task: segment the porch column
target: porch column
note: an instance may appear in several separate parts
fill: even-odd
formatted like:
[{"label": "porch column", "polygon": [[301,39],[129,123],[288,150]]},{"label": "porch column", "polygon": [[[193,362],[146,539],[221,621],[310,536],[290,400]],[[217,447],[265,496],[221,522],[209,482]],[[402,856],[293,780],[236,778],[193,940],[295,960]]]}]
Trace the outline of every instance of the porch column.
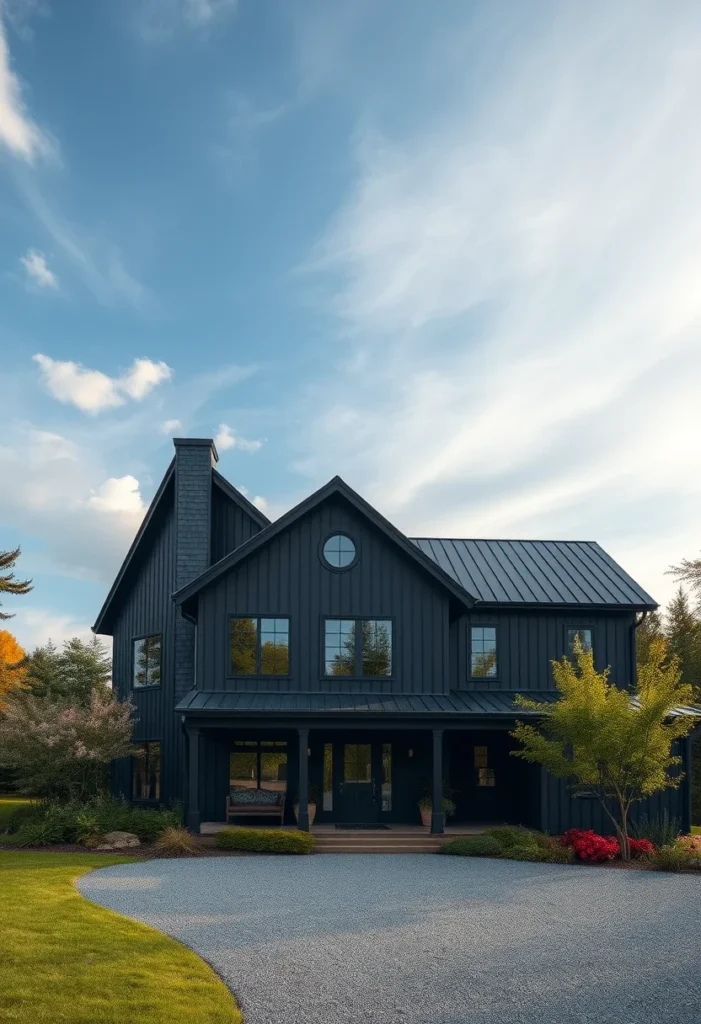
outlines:
[{"label": "porch column", "polygon": [[442,809],[443,795],[443,729],[433,729],[433,770],[431,834],[440,834],[444,833],[444,817]]},{"label": "porch column", "polygon": [[188,744],[188,769],[187,792],[187,807],[186,822],[187,828],[194,832],[199,834],[200,824],[199,795],[199,762],[200,740],[200,730],[196,728],[187,728]]},{"label": "porch column", "polygon": [[299,806],[298,815],[298,830],[309,831],[309,821],[308,806],[309,792],[308,769],[308,752],[309,730],[305,728],[298,728],[299,754],[299,768],[298,791]]}]

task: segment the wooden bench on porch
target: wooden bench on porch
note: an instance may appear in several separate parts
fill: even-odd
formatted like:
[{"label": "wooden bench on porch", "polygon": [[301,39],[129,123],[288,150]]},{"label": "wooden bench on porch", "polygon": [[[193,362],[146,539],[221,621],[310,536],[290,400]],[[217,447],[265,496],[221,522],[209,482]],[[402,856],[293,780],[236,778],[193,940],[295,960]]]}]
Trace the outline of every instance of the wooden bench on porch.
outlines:
[{"label": "wooden bench on porch", "polygon": [[226,820],[228,824],[235,817],[273,817],[279,819],[280,824],[283,824],[285,805],[285,792],[282,791],[232,786],[226,801]]}]

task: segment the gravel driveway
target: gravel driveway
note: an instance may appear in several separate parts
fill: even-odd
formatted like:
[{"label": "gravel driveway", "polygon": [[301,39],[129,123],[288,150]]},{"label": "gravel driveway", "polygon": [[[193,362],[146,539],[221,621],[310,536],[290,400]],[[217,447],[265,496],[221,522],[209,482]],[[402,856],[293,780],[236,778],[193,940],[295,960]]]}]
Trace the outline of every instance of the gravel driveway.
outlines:
[{"label": "gravel driveway", "polygon": [[327,855],[308,857],[249,857],[154,861],[103,869],[81,878],[79,888],[89,899],[145,922],[181,940],[208,960],[236,994],[248,1024],[555,1024],[578,1022],[590,1024],[690,1024],[701,1017],[701,879],[692,876],[417,855]]}]

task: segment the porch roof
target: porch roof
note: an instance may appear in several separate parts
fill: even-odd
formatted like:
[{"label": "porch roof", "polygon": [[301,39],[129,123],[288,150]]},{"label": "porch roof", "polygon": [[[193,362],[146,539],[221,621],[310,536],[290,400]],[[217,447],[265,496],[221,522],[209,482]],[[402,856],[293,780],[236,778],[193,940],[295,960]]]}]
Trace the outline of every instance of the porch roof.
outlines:
[{"label": "porch roof", "polygon": [[[556,691],[502,691],[488,690],[452,691],[448,694],[395,694],[304,692],[244,692],[206,691],[192,689],[176,706],[175,711],[187,715],[224,716],[229,715],[280,716],[343,716],[362,717],[380,715],[408,717],[442,716],[508,718],[533,716],[537,713],[520,708],[514,701],[518,693],[540,702],[552,703],[559,698]],[[677,707],[672,712],[673,717],[684,715],[701,717],[701,708]],[[631,697],[633,705],[637,704],[637,698]]]},{"label": "porch roof", "polygon": [[[234,692],[191,690],[176,707],[177,712],[195,715],[205,714],[304,715],[350,715],[354,716],[381,715],[415,716],[438,715],[510,717],[533,714],[517,707],[514,701],[517,692],[479,691],[452,691],[448,694],[396,694],[304,692],[291,693],[277,692]],[[520,692],[534,699],[549,701],[558,697],[545,692]]]}]

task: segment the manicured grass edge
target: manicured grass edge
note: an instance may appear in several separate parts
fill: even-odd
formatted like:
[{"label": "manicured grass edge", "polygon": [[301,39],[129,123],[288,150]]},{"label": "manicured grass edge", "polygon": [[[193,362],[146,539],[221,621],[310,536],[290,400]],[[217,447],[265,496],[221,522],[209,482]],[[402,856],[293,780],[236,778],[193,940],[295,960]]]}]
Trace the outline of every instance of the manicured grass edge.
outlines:
[{"label": "manicured grass edge", "polygon": [[[131,1002],[122,1007],[120,1001],[119,977],[130,971],[129,959],[146,955],[148,966],[165,967],[159,985],[144,983],[139,991],[129,995],[129,1000],[138,998],[144,1009],[138,1020],[155,1024],[183,1024],[197,1017],[200,1006],[206,1014],[202,1019],[218,1024],[243,1024],[243,1018],[231,991],[211,964],[183,942],[157,929],[102,905],[80,891],[77,884],[82,877],[103,868],[141,862],[140,858],[121,855],[61,854],[8,850],[0,852],[0,880],[4,869],[8,871],[7,886],[13,885],[12,872],[19,872],[20,880],[15,893],[21,901],[14,906],[6,902],[0,913],[7,927],[6,945],[11,955],[0,958],[0,977],[6,972],[5,996],[15,999],[9,1020],[20,1022],[49,1021],[55,1017],[46,1015],[42,992],[47,966],[54,968],[52,945],[65,938],[63,930],[67,922],[73,925],[89,962],[99,959],[111,978],[116,967],[115,1005],[126,1012],[132,1008]],[[40,891],[49,888],[55,900],[55,915],[50,905],[46,913],[47,927],[41,931],[38,954],[32,949],[23,964],[23,931],[30,942],[37,932],[36,921],[26,919],[27,902],[22,897],[35,886]],[[64,1001],[54,1019],[66,1023],[73,1020],[72,1012],[66,1015],[66,1004],[75,991],[81,996],[80,958],[75,956],[62,966],[66,979],[65,992],[60,986],[51,988],[51,1000]],[[91,987],[81,986],[88,1006],[106,992],[109,999],[109,985],[101,987],[99,971]],[[24,977],[37,978],[36,990],[25,994],[16,980],[24,970]],[[71,911],[72,900],[88,912],[85,917]],[[161,1007],[155,994],[169,1001],[167,1007]],[[21,879],[23,862],[27,864],[27,880]],[[204,992],[207,996],[205,1006],[197,1002]],[[187,984],[179,986],[181,974],[187,977]],[[166,979],[169,971],[173,980],[170,989]],[[48,873],[59,868],[59,874],[51,878]],[[168,948],[178,955],[169,960]],[[66,865],[66,857],[73,857],[73,862]],[[36,870],[36,882],[29,874]],[[7,940],[15,932],[15,942]],[[0,952],[4,944],[0,935]]]}]

